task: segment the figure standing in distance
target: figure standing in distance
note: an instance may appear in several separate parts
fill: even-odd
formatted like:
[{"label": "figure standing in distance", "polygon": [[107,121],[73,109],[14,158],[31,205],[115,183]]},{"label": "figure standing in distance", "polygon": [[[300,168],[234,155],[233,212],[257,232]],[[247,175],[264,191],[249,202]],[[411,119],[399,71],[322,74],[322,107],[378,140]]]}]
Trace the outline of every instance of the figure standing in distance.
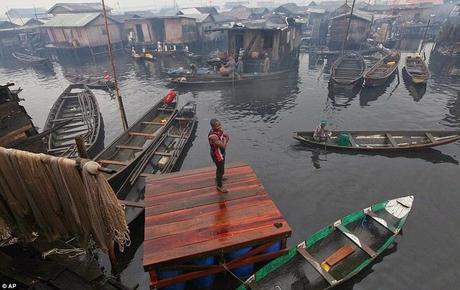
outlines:
[{"label": "figure standing in distance", "polygon": [[208,135],[208,139],[210,146],[210,151],[211,157],[216,166],[216,176],[217,190],[222,193],[227,193],[228,191],[223,185],[223,178],[225,167],[225,153],[226,147],[229,141],[229,135],[224,132],[221,124],[219,120],[215,119],[211,119],[210,123],[211,129]]}]

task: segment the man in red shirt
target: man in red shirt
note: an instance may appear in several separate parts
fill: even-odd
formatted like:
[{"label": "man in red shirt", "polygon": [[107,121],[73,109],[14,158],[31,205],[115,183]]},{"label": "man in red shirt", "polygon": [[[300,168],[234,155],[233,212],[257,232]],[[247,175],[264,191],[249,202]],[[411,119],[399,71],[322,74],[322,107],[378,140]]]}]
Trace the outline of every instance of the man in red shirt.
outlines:
[{"label": "man in red shirt", "polygon": [[210,146],[210,151],[211,157],[216,166],[216,176],[217,190],[223,193],[227,193],[228,191],[223,185],[223,178],[225,166],[225,153],[226,147],[229,141],[229,137],[228,134],[224,133],[222,126],[219,120],[215,119],[211,119],[210,123],[211,129],[208,135],[208,139]]}]

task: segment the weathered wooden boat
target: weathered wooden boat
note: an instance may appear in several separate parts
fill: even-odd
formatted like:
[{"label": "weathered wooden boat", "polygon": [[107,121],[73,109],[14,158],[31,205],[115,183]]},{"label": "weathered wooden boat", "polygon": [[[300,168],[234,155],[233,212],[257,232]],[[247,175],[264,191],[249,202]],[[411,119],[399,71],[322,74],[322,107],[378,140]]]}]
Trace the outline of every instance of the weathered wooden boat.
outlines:
[{"label": "weathered wooden boat", "polygon": [[143,54],[143,58],[150,61],[154,61],[155,58],[152,52],[146,52],[144,53]]},{"label": "weathered wooden boat", "polygon": [[115,88],[115,84],[112,80],[107,81],[102,78],[104,77],[87,77],[80,75],[65,75],[66,80],[67,79],[71,82],[77,84],[84,84],[88,87],[92,89],[110,90],[108,91],[110,91]]},{"label": "weathered wooden boat", "polygon": [[370,151],[368,150],[381,151],[389,151],[408,150],[428,148],[450,143],[454,142],[460,139],[460,131],[449,131],[442,130],[438,131],[344,131],[332,132],[332,137],[325,142],[313,139],[313,131],[297,132],[294,133],[294,138],[306,144],[339,149]]},{"label": "weathered wooden boat", "polygon": [[380,60],[366,73],[364,77],[365,81],[364,85],[369,87],[380,86],[386,83],[395,72],[397,72],[400,58],[400,51],[392,51]]},{"label": "weathered wooden boat", "polygon": [[206,85],[210,86],[213,85],[224,85],[243,84],[264,81],[268,81],[277,80],[284,76],[287,76],[291,70],[284,70],[280,71],[267,73],[243,73],[240,77],[236,76],[222,76],[218,74],[209,74],[190,76],[184,76],[171,79],[171,83],[184,86],[191,85],[201,86]]},{"label": "weathered wooden boat", "polygon": [[364,59],[360,54],[352,53],[347,53],[340,57],[335,61],[331,67],[331,79],[334,84],[347,86],[356,84],[362,80],[366,67]]},{"label": "weathered wooden boat", "polygon": [[162,136],[163,132],[177,113],[176,104],[168,106],[164,103],[162,99],[151,108],[140,118],[99,154],[93,159],[105,167],[112,169],[116,173],[107,174],[108,181],[116,193],[124,180],[136,166],[148,149],[155,145]]},{"label": "weathered wooden boat", "polygon": [[271,289],[275,290],[300,289],[329,289],[341,284],[355,275],[367,266],[386,250],[392,244],[406,222],[408,215],[411,210],[414,196],[407,196],[378,203],[359,211],[350,214],[323,228],[293,248],[286,254],[272,261],[260,269],[236,290],[255,289]]},{"label": "weathered wooden boat", "polygon": [[[86,85],[80,84],[73,84],[68,86],[55,102],[50,111],[44,127],[45,131],[50,130],[51,132],[47,139],[48,153],[57,156],[78,157],[78,153],[75,141],[75,137],[82,136],[88,154],[90,158],[95,156],[101,148],[100,144],[102,120],[97,100],[92,92]],[[63,127],[61,123],[67,123]],[[56,130],[52,130],[57,127],[61,127]]]},{"label": "weathered wooden boat", "polygon": [[20,61],[25,63],[36,64],[44,64],[48,62],[48,59],[46,58],[36,56],[28,54],[16,52],[13,52],[12,55],[14,58]]},{"label": "weathered wooden boat", "polygon": [[427,83],[427,82],[430,77],[430,73],[428,68],[424,60],[419,56],[407,56],[406,59],[406,63],[404,68],[403,69],[405,73],[409,76],[411,81],[416,84],[422,84]]},{"label": "weathered wooden boat", "polygon": [[[188,144],[189,144],[196,129],[197,122],[196,115],[196,104],[190,102],[182,107],[178,114],[173,117],[169,126],[165,130],[158,142],[147,151],[136,166],[125,180],[121,186],[113,184],[113,187],[119,188],[117,194],[118,198],[130,202],[138,202],[142,201],[145,191],[145,174],[163,174],[171,172],[179,166]],[[126,208],[126,219],[129,224],[143,211],[143,208],[137,207]]]}]

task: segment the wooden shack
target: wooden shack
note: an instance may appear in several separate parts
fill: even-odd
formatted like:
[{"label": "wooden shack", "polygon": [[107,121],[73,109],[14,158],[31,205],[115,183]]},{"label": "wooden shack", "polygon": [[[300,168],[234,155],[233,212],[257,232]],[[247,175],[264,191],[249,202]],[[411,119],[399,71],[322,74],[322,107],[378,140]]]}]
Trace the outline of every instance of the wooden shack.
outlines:
[{"label": "wooden shack", "polygon": [[[88,54],[93,55],[107,52],[107,32],[102,13],[79,13],[77,14],[62,14],[55,16],[42,27],[46,27],[50,40],[48,47],[58,53],[73,50],[81,54]],[[114,49],[121,48],[122,44],[122,32],[121,23],[108,16],[108,25],[112,44]]]},{"label": "wooden shack", "polygon": [[[346,4],[344,4],[335,11],[332,18],[331,17],[328,33],[328,46],[330,50],[338,50],[342,49],[347,30],[350,17],[351,7]],[[354,9],[351,19],[350,28],[348,32],[348,36],[345,49],[359,49],[363,42],[365,42],[369,35],[371,29],[372,17]]]},{"label": "wooden shack", "polygon": [[266,54],[270,59],[270,71],[274,71],[288,69],[293,66],[297,65],[301,38],[301,24],[294,19],[273,15],[272,17],[256,20],[241,22],[228,27],[223,27],[218,30],[226,30],[228,33],[228,46],[227,50],[229,54],[234,55],[236,60],[240,55],[244,62],[244,72],[260,72]]},{"label": "wooden shack", "polygon": [[197,42],[197,34],[196,21],[194,18],[178,15],[180,16],[171,16],[163,17],[164,24],[165,38],[165,42],[169,44],[191,44]]},{"label": "wooden shack", "polygon": [[445,22],[442,26],[437,37],[435,46],[434,50],[444,55],[449,55],[451,56],[460,54],[460,4],[457,4],[453,9]]},{"label": "wooden shack", "polygon": [[[94,2],[92,3],[57,3],[50,8],[46,13],[54,15],[65,14],[88,13],[98,13],[103,12],[103,10],[102,3],[98,2]],[[106,6],[106,13],[110,13],[112,9],[110,7]]]}]

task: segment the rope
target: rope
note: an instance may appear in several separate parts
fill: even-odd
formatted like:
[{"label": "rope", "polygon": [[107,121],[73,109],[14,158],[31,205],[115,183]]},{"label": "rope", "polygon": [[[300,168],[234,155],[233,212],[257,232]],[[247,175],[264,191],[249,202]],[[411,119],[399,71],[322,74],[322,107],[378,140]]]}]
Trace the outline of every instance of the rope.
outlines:
[{"label": "rope", "polygon": [[50,250],[42,253],[42,258],[45,259],[46,259],[47,256],[54,255],[66,255],[70,258],[72,258],[86,254],[86,251],[85,250],[81,248],[69,249],[64,249],[54,248]]},{"label": "rope", "polygon": [[235,278],[238,280],[239,280],[240,283],[244,285],[247,285],[245,281],[242,280],[229,269],[228,268],[226,265],[227,264],[221,264],[221,266]]}]

